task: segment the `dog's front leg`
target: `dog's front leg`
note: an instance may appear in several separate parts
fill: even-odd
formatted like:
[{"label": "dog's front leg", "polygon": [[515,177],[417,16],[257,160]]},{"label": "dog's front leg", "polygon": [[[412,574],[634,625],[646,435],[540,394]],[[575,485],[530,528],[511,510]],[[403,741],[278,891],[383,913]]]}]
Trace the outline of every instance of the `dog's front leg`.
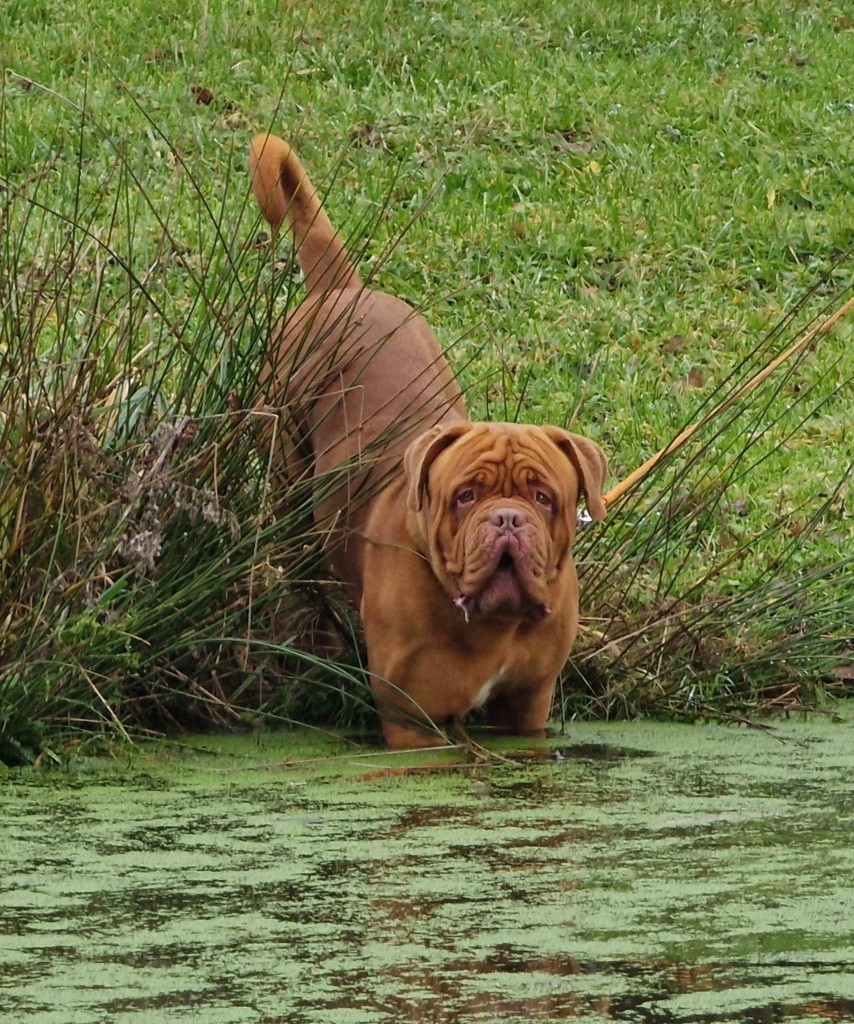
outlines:
[{"label": "dog's front leg", "polygon": [[503,691],[497,694],[487,705],[487,718],[490,728],[500,733],[523,736],[543,736],[550,716],[553,702],[556,680],[552,675],[538,685],[520,690]]},{"label": "dog's front leg", "polygon": [[448,697],[448,680],[436,677],[435,656],[430,652],[401,659],[387,659],[380,657],[371,657],[372,689],[380,718],[385,742],[390,747],[400,749],[439,746],[449,742],[444,730],[453,718],[462,716],[467,709]]}]

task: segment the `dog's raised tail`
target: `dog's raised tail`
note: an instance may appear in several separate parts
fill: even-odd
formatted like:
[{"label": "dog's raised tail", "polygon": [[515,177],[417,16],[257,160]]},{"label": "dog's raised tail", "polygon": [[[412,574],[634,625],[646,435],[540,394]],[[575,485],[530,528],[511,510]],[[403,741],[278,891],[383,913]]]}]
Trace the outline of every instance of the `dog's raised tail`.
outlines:
[{"label": "dog's raised tail", "polygon": [[303,272],[305,288],[309,294],[361,286],[361,279],[342,242],[325,212],[316,191],[292,147],[285,141],[272,134],[262,133],[253,138],[250,150],[250,171],[253,190],[264,218],[270,223],[274,240],[282,223],[286,218],[294,235],[298,262]]}]

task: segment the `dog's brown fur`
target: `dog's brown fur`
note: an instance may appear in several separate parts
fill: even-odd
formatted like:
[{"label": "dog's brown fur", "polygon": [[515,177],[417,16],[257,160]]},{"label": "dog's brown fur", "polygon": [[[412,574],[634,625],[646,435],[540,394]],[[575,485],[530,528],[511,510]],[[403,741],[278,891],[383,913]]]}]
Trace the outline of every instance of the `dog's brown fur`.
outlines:
[{"label": "dog's brown fur", "polygon": [[331,563],[361,610],[377,702],[387,743],[393,747],[435,743],[429,723],[442,725],[485,703],[491,725],[513,733],[540,734],[548,720],[557,675],[570,652],[578,622],[578,585],[572,555],[577,501],[583,495],[594,519],[604,517],[601,492],[608,465],[596,444],[559,428],[469,422],[461,394],[435,337],[424,319],[402,300],[364,286],[291,146],[272,135],[258,135],[251,146],[250,166],[256,199],[275,236],[284,220],[290,224],[308,295],[274,339],[262,383],[265,402],[282,410],[288,436],[277,469],[284,480],[308,460],[316,481],[330,481],[314,515],[333,536]]}]

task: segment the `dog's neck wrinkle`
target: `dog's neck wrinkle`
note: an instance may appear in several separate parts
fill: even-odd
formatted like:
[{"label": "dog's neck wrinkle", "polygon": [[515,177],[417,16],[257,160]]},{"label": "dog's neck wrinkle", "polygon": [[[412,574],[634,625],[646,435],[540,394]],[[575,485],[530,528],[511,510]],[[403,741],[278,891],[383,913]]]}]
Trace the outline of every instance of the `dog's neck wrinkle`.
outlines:
[{"label": "dog's neck wrinkle", "polygon": [[424,535],[419,523],[417,514],[410,509],[407,508],[405,519],[406,532],[412,544],[413,549],[423,558],[429,561],[429,546],[427,538]]}]

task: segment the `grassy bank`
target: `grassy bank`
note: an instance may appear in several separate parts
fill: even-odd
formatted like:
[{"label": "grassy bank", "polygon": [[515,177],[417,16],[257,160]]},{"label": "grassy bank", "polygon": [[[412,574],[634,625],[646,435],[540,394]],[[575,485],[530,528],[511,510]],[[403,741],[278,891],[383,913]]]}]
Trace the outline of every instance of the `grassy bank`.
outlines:
[{"label": "grassy bank", "polygon": [[[169,4],[92,8],[70,0],[45,6],[11,2],[0,50],[6,70],[0,106],[3,336],[0,340],[0,508],[3,590],[0,600],[0,715],[5,757],[27,756],[68,728],[164,728],[185,720],[255,724],[259,712],[330,721],[358,719],[364,705],[351,623],[338,605],[314,651],[357,668],[350,684],[336,666],[307,662],[301,637],[334,598],[315,584],[318,540],[305,531],[306,493],[272,494],[252,424],[253,385],[269,324],[299,293],[284,247],[272,269],[247,194],[245,147],[253,131],[271,126],[296,140],[337,225],[359,237],[380,284],[425,308],[466,388],[472,414],[569,424],[603,444],[619,479],[851,293],[850,101],[841,73],[853,31],[841,4],[608,4],[394,5],[328,5],[297,16],[279,5]],[[580,542],[587,620],[563,693],[566,714],[729,713],[814,701],[850,637],[852,528],[844,498],[854,450],[850,428],[851,332],[844,324],[698,438]]]}]

